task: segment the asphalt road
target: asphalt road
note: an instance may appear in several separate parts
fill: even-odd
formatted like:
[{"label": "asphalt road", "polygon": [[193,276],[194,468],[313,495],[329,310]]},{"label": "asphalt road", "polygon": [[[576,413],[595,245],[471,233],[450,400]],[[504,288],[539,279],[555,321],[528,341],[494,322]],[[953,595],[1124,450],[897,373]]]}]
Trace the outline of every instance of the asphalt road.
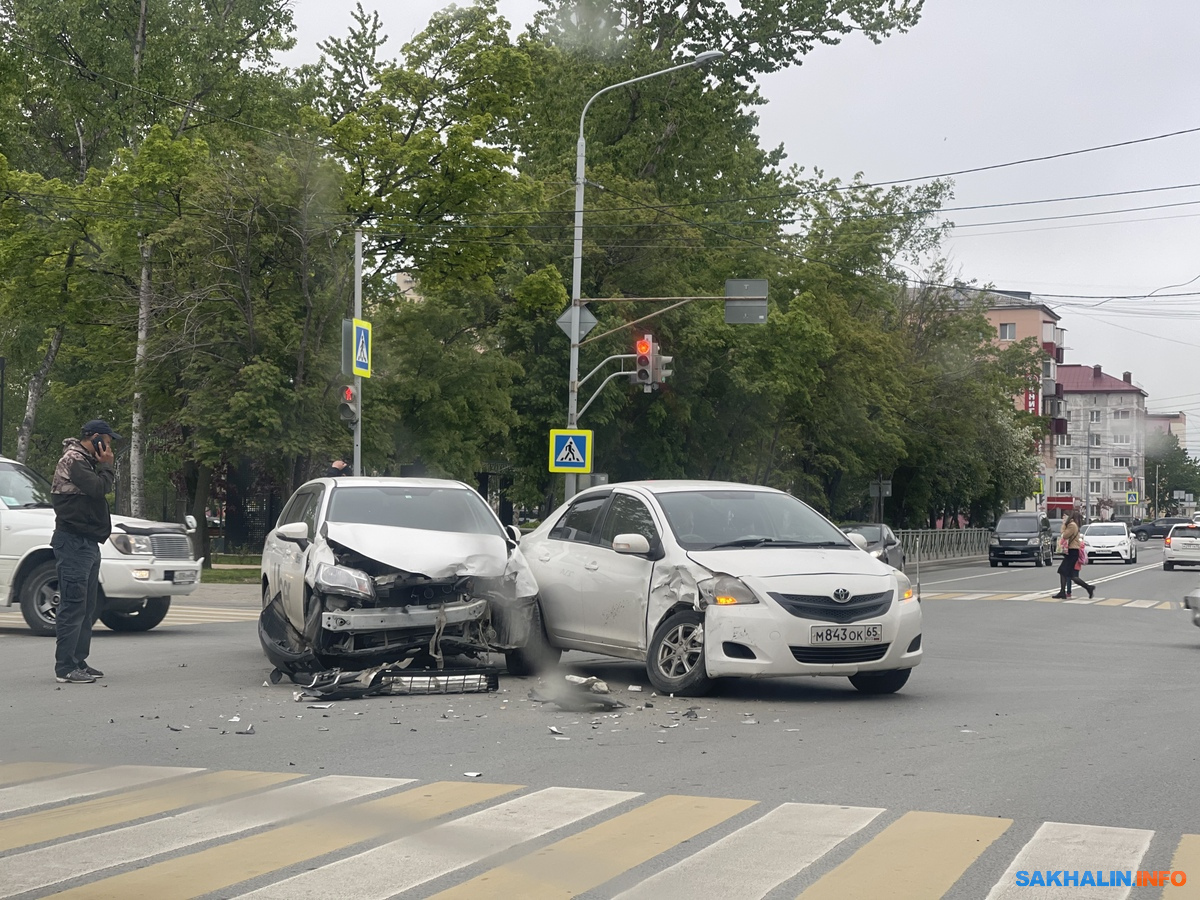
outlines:
[{"label": "asphalt road", "polygon": [[[162,627],[144,635],[97,631],[91,662],[109,673],[103,684],[59,686],[52,679],[53,642],[32,637],[7,616],[0,620],[0,644],[7,667],[0,750],[2,763],[170,766],[312,775],[344,775],[642,793],[641,802],[676,804],[672,797],[733,798],[756,806],[729,806],[702,836],[665,842],[659,853],[594,883],[588,896],[612,896],[725,836],[736,838],[763,812],[785,802],[880,809],[876,817],[765,895],[790,898],[812,885],[812,896],[868,896],[837,882],[863,869],[887,878],[888,866],[874,856],[899,841],[920,885],[908,894],[892,874],[890,896],[976,898],[1012,881],[1009,863],[1041,859],[1047,821],[1099,835],[1094,868],[1171,869],[1194,861],[1191,886],[1200,883],[1200,856],[1183,835],[1200,834],[1200,790],[1197,786],[1200,634],[1178,601],[1200,582],[1200,572],[1161,570],[1161,541],[1140,545],[1139,565],[1092,564],[1083,573],[1099,587],[1094,602],[1051,602],[1057,584],[1054,569],[971,565],[921,572],[926,658],[900,694],[887,697],[860,696],[843,678],[724,682],[714,696],[690,701],[654,696],[639,665],[569,653],[561,671],[602,677],[627,707],[611,713],[568,713],[527,699],[537,679],[502,677],[499,693],[365,699],[318,710],[293,699],[293,685],[263,683],[270,669],[258,647],[253,617],[259,602],[253,587],[206,586],[174,609]],[[954,835],[975,842],[965,865],[952,864]],[[242,885],[256,887],[313,866],[297,863]],[[458,884],[461,876],[442,876],[415,890],[414,897]],[[1127,866],[1119,848],[1147,833],[1144,850]],[[1056,863],[1052,844],[1045,868],[1082,868],[1072,850]],[[0,897],[7,861],[0,817]],[[463,878],[485,872],[492,861],[463,869]],[[596,822],[586,819],[563,832],[573,834]]]}]

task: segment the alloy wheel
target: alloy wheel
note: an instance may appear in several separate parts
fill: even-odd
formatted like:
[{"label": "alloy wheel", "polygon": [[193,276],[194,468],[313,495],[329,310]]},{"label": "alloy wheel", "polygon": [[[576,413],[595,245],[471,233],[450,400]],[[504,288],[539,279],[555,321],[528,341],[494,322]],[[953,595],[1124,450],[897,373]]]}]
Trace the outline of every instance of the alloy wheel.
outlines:
[{"label": "alloy wheel", "polygon": [[676,679],[684,677],[694,670],[703,657],[703,635],[699,625],[689,622],[683,622],[673,627],[661,641],[657,655],[656,664],[663,675],[669,678]]}]

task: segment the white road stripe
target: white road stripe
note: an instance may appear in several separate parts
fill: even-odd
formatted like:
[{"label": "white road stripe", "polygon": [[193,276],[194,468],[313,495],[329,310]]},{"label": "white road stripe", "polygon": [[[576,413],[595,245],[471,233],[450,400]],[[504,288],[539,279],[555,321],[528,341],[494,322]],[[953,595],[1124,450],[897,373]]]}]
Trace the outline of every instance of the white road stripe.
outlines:
[{"label": "white road stripe", "polygon": [[1101,598],[1096,598],[1092,599],[1086,598],[1080,599],[1070,599],[1063,602],[1070,604],[1080,604],[1084,605],[1098,603]]},{"label": "white road stripe", "polygon": [[196,768],[123,765],[69,775],[0,789],[0,815],[37,806],[73,800],[98,794],[130,788],[161,780],[201,771]]},{"label": "white road stripe", "polygon": [[285,786],[235,800],[18,854],[0,859],[0,896],[8,897],[28,891],[40,890],[63,881],[276,823],[323,809],[329,805],[357,799],[410,783],[412,779],[325,776],[316,780]]},{"label": "white road stripe", "polygon": [[831,850],[839,843],[871,822],[884,809],[791,803],[785,803],[757,820],[671,867],[659,872],[618,896],[615,900],[689,900],[698,896],[713,900],[747,900],[762,897]]},{"label": "white road stripe", "polygon": [[1149,608],[1154,606],[1161,602],[1160,600],[1135,600],[1123,605],[1127,608]]},{"label": "white road stripe", "polygon": [[526,795],[293,877],[242,896],[256,900],[325,900],[334,896],[342,900],[383,900],[550,832],[637,797],[641,793],[554,787]]},{"label": "white road stripe", "polygon": [[1045,822],[1014,859],[1002,878],[987,895],[987,900],[1006,900],[1010,898],[1064,900],[1117,900],[1128,897],[1131,889],[1126,887],[1056,886],[1016,886],[1016,872],[1080,872],[1103,873],[1105,881],[1110,880],[1110,871],[1136,870],[1149,845],[1154,832],[1146,830]]}]

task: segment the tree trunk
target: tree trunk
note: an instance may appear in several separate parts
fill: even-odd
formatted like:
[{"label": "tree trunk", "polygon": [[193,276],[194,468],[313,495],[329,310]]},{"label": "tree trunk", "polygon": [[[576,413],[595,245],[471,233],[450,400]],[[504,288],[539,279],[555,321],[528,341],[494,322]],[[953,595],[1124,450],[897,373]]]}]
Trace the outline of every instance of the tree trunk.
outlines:
[{"label": "tree trunk", "polygon": [[151,246],[143,236],[140,250],[141,260],[141,273],[139,285],[139,307],[137,340],[135,360],[133,405],[131,426],[130,463],[130,489],[129,494],[131,514],[135,517],[145,517],[145,462],[144,457],[146,444],[144,414],[145,399],[142,387],[144,374],[150,313],[151,281],[150,263],[151,259]]},{"label": "tree trunk", "polygon": [[65,325],[59,325],[54,332],[42,363],[30,382],[25,413],[18,434],[16,459],[23,464],[28,455],[38,407],[44,394],[49,372],[52,367],[61,346],[65,330]]},{"label": "tree trunk", "polygon": [[189,497],[191,513],[197,521],[197,531],[193,536],[193,550],[197,559],[203,558],[206,562],[206,567],[211,567],[211,547],[209,539],[207,523],[207,505],[210,493],[212,469],[209,465],[203,463],[187,462],[185,466],[184,478]]}]

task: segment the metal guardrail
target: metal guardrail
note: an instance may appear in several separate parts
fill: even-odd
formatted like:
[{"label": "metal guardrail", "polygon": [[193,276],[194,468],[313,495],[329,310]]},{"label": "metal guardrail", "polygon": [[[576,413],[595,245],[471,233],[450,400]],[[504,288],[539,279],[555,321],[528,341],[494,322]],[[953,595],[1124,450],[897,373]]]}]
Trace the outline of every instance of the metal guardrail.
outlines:
[{"label": "metal guardrail", "polygon": [[917,557],[919,548],[919,559],[924,562],[940,560],[986,556],[988,552],[988,542],[992,532],[985,528],[953,529],[902,529],[894,531],[904,547],[906,556]]}]

